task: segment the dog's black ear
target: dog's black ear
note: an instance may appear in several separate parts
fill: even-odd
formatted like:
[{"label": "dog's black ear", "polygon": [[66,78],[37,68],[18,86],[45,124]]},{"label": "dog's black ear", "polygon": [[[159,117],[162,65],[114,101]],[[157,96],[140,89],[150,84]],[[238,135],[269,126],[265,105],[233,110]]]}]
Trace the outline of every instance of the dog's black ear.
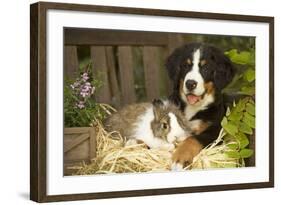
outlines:
[{"label": "dog's black ear", "polygon": [[222,89],[226,87],[232,80],[235,74],[235,70],[236,71],[234,66],[230,60],[229,58],[219,51],[216,51],[218,52],[214,55],[215,61],[217,65],[216,69],[214,73],[214,82],[216,87],[221,90]]},{"label": "dog's black ear", "polygon": [[180,64],[181,62],[184,49],[184,47],[180,47],[180,48],[175,49],[167,59],[166,64],[165,63],[166,67],[169,76],[172,81],[176,82],[180,71]]}]

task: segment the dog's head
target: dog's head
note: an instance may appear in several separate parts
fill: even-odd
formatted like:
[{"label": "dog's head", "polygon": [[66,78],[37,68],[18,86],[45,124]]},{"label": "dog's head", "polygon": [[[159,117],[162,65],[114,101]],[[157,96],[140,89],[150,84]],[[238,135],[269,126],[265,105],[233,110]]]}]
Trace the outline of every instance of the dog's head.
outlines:
[{"label": "dog's head", "polygon": [[212,46],[198,43],[192,43],[181,47],[175,50],[168,58],[166,65],[169,75],[171,79],[174,83],[174,92],[179,92],[181,99],[186,103],[190,105],[195,105],[204,104],[213,102],[215,97],[215,93],[220,92],[226,85],[230,83],[235,73],[234,67],[229,59],[219,49]]}]

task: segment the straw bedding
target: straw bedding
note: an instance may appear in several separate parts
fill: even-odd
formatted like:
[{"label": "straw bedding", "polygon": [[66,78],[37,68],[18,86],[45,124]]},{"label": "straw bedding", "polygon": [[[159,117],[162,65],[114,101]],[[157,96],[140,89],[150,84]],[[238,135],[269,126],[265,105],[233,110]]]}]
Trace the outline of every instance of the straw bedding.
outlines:
[{"label": "straw bedding", "polygon": [[[128,145],[125,146],[125,141],[119,133],[115,132],[108,133],[103,127],[100,122],[96,122],[95,125],[97,141],[97,152],[95,157],[90,164],[84,164],[78,167],[71,167],[69,168],[78,170],[73,175],[106,174],[121,173],[153,172],[170,171],[172,161],[171,160],[172,153],[166,150],[156,149],[148,149],[146,145],[142,144]],[[184,168],[187,170],[194,169],[221,168],[226,167],[239,167],[244,166],[235,159],[229,157],[225,154],[228,150],[228,143],[223,142],[223,138],[225,134],[223,130],[221,130],[220,134],[215,142],[204,149],[194,158],[193,163]]]}]

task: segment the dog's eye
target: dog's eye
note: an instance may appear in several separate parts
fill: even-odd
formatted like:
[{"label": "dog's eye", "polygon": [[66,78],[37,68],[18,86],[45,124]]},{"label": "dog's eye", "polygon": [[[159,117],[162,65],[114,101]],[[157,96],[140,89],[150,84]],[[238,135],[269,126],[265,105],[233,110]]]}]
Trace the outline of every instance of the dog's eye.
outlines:
[{"label": "dog's eye", "polygon": [[207,66],[202,66],[201,68],[201,72],[206,73],[208,72],[208,70]]},{"label": "dog's eye", "polygon": [[191,60],[191,59],[188,58],[187,60],[182,63],[184,64],[182,64],[184,68],[190,68],[193,64]]},{"label": "dog's eye", "polygon": [[182,64],[183,66],[183,68],[189,68],[193,65],[191,65],[186,62]]}]

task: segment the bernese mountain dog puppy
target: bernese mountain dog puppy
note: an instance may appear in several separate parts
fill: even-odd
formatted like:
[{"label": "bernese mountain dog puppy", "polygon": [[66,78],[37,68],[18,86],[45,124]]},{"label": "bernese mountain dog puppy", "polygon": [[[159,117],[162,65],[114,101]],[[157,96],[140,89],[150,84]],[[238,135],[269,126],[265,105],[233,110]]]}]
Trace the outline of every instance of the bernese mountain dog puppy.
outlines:
[{"label": "bernese mountain dog puppy", "polygon": [[235,71],[234,67],[229,58],[225,56],[221,50],[212,46],[200,43],[191,43],[176,49],[167,59],[166,66],[170,78],[173,82],[173,91],[169,98],[171,101],[179,107],[189,121],[193,131],[193,135],[181,143],[176,149],[173,155],[173,165],[172,169],[176,170],[180,169],[188,163],[191,163],[193,159],[201,150],[203,148],[214,141],[217,137],[221,128],[221,121],[226,112],[221,91],[232,81]]}]

